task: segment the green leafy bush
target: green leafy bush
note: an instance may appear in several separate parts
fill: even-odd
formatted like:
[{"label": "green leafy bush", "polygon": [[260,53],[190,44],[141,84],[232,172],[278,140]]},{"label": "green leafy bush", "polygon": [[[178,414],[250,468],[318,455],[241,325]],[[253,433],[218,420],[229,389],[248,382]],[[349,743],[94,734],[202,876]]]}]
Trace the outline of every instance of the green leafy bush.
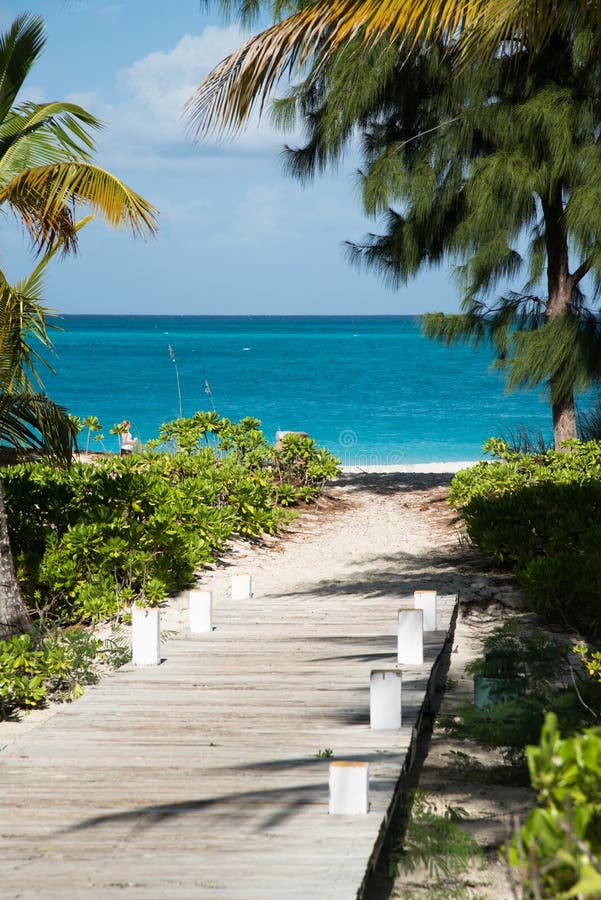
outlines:
[{"label": "green leafy bush", "polygon": [[504,442],[492,438],[484,448],[502,457],[501,461],[480,464],[457,474],[451,486],[450,502],[460,510],[469,538],[479,551],[510,567],[536,610],[550,620],[581,629],[592,635],[601,634],[601,617],[598,612],[601,588],[601,442],[571,443],[570,452],[560,453],[551,450],[539,455],[512,453]]},{"label": "green leafy bush", "polygon": [[572,665],[572,649],[569,643],[557,640],[539,628],[514,619],[496,629],[483,642],[483,655],[468,664],[465,669],[469,674],[520,680],[520,694],[510,691],[506,697],[493,698],[491,703],[480,709],[469,702],[459,703],[452,714],[440,718],[440,725],[456,737],[501,748],[506,759],[515,764],[525,763],[524,747],[537,741],[547,713],[553,710],[565,732],[571,733],[595,722],[594,711],[601,708],[601,683]]},{"label": "green leafy bush", "polygon": [[315,447],[314,440],[292,436],[279,451],[267,444],[256,419],[248,417],[235,424],[212,413],[201,412],[189,419],[179,419],[162,426],[157,440],[147,452],[126,457],[110,456],[91,464],[74,464],[69,470],[59,469],[48,462],[23,464],[5,469],[3,478],[11,541],[22,590],[31,612],[55,624],[92,623],[118,615],[131,602],[153,605],[193,582],[194,573],[221,553],[232,533],[251,538],[277,531],[295,515],[288,507],[316,497],[326,480],[338,471],[337,462],[328,452]]},{"label": "green leafy bush", "polygon": [[556,716],[551,713],[546,717],[539,744],[528,747],[526,751],[532,786],[537,792],[537,804],[505,850],[508,861],[515,870],[528,896],[544,898],[591,898],[601,896],[601,727],[591,728],[567,738],[561,738]]},{"label": "green leafy bush", "polygon": [[93,663],[103,642],[96,639],[85,629],[70,629],[58,634],[48,634],[38,637],[28,633],[14,636],[6,641],[0,641],[0,719],[8,717],[18,708],[31,708],[44,705],[48,699],[74,700],[81,694],[83,686],[98,681]]},{"label": "green leafy bush", "polygon": [[[65,470],[49,462],[29,463],[6,468],[2,474],[12,548],[22,593],[34,620],[54,629],[75,624],[90,624],[125,615],[125,608],[132,604],[158,605],[170,594],[193,583],[195,572],[216,559],[233,533],[246,538],[275,533],[296,514],[289,507],[316,499],[326,479],[338,473],[337,461],[310,439],[289,438],[277,452],[264,438],[257,419],[248,417],[235,424],[213,413],[199,412],[189,419],[179,419],[162,426],[157,440],[145,451],[127,457],[109,456],[89,464],[77,463]],[[57,636],[21,635],[0,645],[0,716],[10,714],[15,708],[41,705],[50,697],[75,697],[88,678],[96,679],[96,660],[125,659],[129,651],[115,639],[101,648],[86,629],[70,629]],[[93,431],[97,421],[90,416],[83,424]]]}]

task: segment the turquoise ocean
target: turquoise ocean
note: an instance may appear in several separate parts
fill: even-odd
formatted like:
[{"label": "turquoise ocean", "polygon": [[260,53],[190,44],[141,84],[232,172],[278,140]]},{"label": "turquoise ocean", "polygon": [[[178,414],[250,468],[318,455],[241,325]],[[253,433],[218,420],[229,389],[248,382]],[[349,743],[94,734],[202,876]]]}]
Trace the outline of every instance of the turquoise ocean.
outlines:
[{"label": "turquoise ocean", "polygon": [[248,415],[259,418],[267,438],[273,440],[277,429],[305,431],[340,457],[344,464],[379,465],[471,460],[481,457],[481,445],[491,435],[506,436],[521,426],[550,435],[550,413],[542,390],[505,394],[502,374],[491,368],[492,352],[463,346],[447,348],[422,336],[417,317],[307,317],[285,316],[195,317],[185,316],[87,316],[66,316],[59,322],[63,330],[53,333],[55,374],[44,377],[47,393],[77,416],[97,415],[103,426],[104,441],[90,444],[90,449],[115,450],[118,440],[108,432],[115,423],[127,418],[132,422],[132,433],[143,442],[156,435],[161,423],[180,416],[178,376],[183,414],[215,407],[219,414],[235,420]]}]

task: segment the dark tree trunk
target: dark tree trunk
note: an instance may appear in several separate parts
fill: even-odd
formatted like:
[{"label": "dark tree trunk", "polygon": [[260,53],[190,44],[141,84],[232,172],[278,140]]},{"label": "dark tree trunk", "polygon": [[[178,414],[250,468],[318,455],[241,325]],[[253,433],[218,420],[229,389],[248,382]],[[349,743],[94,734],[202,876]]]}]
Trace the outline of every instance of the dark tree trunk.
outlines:
[{"label": "dark tree trunk", "polygon": [[0,481],[0,641],[12,635],[26,631],[31,623],[18,586],[8,534],[7,523],[1,483]]},{"label": "dark tree trunk", "polygon": [[[548,322],[556,317],[565,315],[570,311],[574,284],[574,276],[570,274],[568,242],[563,221],[564,212],[561,185],[557,185],[553,198],[542,201],[546,230],[548,298],[547,302],[546,315]],[[557,389],[557,380],[551,375],[550,382],[552,406],[554,446],[556,450],[564,450],[563,442],[577,437],[574,394],[571,390],[567,393],[560,394]]]},{"label": "dark tree trunk", "polygon": [[572,394],[570,397],[564,400],[558,401],[552,404],[553,421],[554,441],[555,449],[562,450],[562,443],[567,440],[577,437],[577,431],[574,398]]}]

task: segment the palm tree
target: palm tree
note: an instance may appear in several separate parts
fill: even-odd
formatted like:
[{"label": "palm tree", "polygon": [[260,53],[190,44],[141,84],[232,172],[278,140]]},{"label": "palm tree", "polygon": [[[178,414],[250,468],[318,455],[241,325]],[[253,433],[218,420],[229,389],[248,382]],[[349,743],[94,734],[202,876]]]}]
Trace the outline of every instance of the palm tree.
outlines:
[{"label": "palm tree", "polygon": [[0,36],[0,204],[6,204],[23,224],[38,251],[50,250],[59,244],[67,252],[76,248],[77,232],[73,210],[75,206],[82,205],[99,214],[112,226],[127,225],[135,235],[151,234],[156,230],[156,210],[143,198],[114,176],[91,163],[94,142],[90,133],[101,128],[101,122],[76,104],[58,102],[38,104],[28,101],[17,103],[17,97],[28,74],[45,45],[45,28],[43,20],[37,16],[23,15],[15,20],[8,31]]},{"label": "palm tree", "polygon": [[[298,76],[309,68],[315,72],[342,48],[358,40],[358,51],[372,48],[381,42],[397,44],[400,53],[408,56],[419,45],[423,46],[435,40],[455,44],[461,41],[461,56],[473,59],[474,55],[495,53],[527,35],[530,49],[544,47],[552,31],[588,27],[597,35],[601,35],[601,3],[588,0],[480,0],[316,0],[296,3],[297,10],[281,20],[281,9],[289,9],[291,5],[275,0],[267,2],[245,0],[240,6],[242,20],[252,20],[262,6],[266,6],[276,22],[249,40],[220,63],[206,78],[189,101],[187,110],[193,129],[199,136],[211,129],[237,132],[246,122],[256,104],[261,109],[282,78]],[[221,0],[220,5],[228,14],[237,5],[231,0]]]},{"label": "palm tree", "polygon": [[[17,99],[26,77],[43,49],[46,30],[42,18],[26,14],[18,17],[0,38],[0,202],[13,212],[28,233],[41,260],[29,278],[12,289],[0,271],[0,440],[17,448],[29,447],[67,461],[74,446],[76,431],[65,410],[53,403],[42,391],[36,365],[44,361],[30,341],[32,336],[48,349],[50,345],[40,293],[43,270],[54,253],[73,251],[77,245],[78,231],[87,219],[77,222],[76,208],[87,207],[91,216],[100,215],[112,226],[126,225],[136,237],[156,232],[156,211],[151,204],[110,173],[91,163],[94,143],[91,135],[101,124],[80,106],[61,102],[38,104]],[[0,639],[21,630],[28,625],[28,616],[20,596],[10,552],[4,507],[0,492]]]},{"label": "palm tree", "polygon": [[[46,311],[39,301],[43,272],[53,254],[49,253],[38,264],[30,276],[12,288],[0,271],[0,443],[20,449],[28,449],[52,456],[64,463],[69,461],[76,442],[77,430],[65,409],[56,404],[42,392],[41,378],[37,368],[40,364],[49,368],[47,360],[32,343],[32,339],[47,350],[51,349],[46,320]],[[27,628],[31,623],[16,580],[0,481],[0,640]]]}]

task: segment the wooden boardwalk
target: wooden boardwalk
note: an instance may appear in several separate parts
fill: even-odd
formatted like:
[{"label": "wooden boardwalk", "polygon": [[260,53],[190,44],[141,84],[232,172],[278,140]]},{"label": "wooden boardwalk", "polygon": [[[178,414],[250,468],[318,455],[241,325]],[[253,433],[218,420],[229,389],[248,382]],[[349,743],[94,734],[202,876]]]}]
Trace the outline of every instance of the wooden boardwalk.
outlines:
[{"label": "wooden boardwalk", "polygon": [[[425,666],[403,670],[403,728],[398,732],[369,731],[369,681],[371,669],[395,664],[398,596],[316,595],[262,596],[259,591],[253,600],[235,603],[224,595],[216,599],[214,632],[194,638],[184,635],[163,644],[163,664],[154,668],[125,667],[0,752],[0,898],[97,898],[255,900],[351,900],[359,895],[374,851],[382,832],[424,698],[432,666],[443,646],[456,602],[453,596],[439,602],[438,632],[427,633]],[[316,755],[329,747],[337,758],[370,762],[371,806],[367,816],[328,816],[328,761]]]}]

